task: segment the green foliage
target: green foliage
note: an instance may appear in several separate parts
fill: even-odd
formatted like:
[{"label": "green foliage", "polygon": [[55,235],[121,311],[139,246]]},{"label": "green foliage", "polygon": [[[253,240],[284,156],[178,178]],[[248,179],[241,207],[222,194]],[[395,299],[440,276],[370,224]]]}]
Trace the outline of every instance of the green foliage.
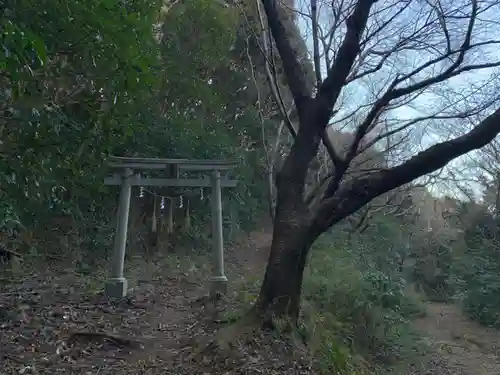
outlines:
[{"label": "green foliage", "polygon": [[465,312],[472,318],[488,326],[500,328],[500,283],[498,277],[498,269],[497,272],[480,273],[476,274],[474,281],[467,282],[466,287],[467,289],[463,297],[463,304]]},{"label": "green foliage", "polygon": [[11,202],[7,201],[8,200],[0,201],[0,228],[1,232],[6,234],[8,237],[15,235],[16,232],[22,229],[21,221],[16,211]]},{"label": "green foliage", "polygon": [[348,235],[340,229],[336,234],[335,242],[351,254],[353,260],[362,267],[370,266],[372,269],[376,269],[381,271],[388,275],[393,275],[400,271],[398,262],[399,258],[403,259],[409,255],[408,242],[409,232],[397,219],[390,216],[380,215],[375,215],[369,220],[368,227],[362,233],[356,232]]},{"label": "green foliage", "polygon": [[[211,102],[217,101],[220,97],[232,93],[214,89],[208,80],[212,79],[215,83],[224,77],[216,75],[218,69],[225,68],[231,65],[230,50],[235,41],[238,16],[233,8],[224,8],[215,2],[207,0],[198,0],[190,2],[183,2],[171,9],[164,17],[162,30],[163,34],[161,51],[164,57],[165,79],[165,94],[170,96],[178,102],[185,103],[189,102],[193,104],[202,99],[204,107]],[[176,71],[184,75],[176,75]]]},{"label": "green foliage", "polygon": [[417,286],[430,299],[434,301],[447,301],[455,294],[455,283],[453,277],[454,274],[453,265],[457,257],[455,250],[457,244],[455,240],[448,239],[440,233],[424,232],[413,241],[411,251],[415,260],[415,264],[411,275],[411,279]]},{"label": "green foliage", "polygon": [[181,4],[175,7],[166,15],[163,28],[163,42],[161,48],[164,66],[164,81],[160,97],[165,106],[161,114],[166,120],[162,130],[169,128],[168,136],[171,146],[170,153],[176,156],[203,158],[221,158],[236,154],[234,139],[241,130],[228,123],[232,112],[226,110],[234,92],[242,82],[237,80],[234,87],[226,87],[218,82],[223,77],[223,73],[231,75],[226,66],[230,60],[230,46],[235,36],[233,15],[213,2],[199,0]]},{"label": "green foliage", "polygon": [[[231,159],[240,163],[237,173],[240,184],[225,201],[224,212],[239,225],[251,225],[253,218],[263,211],[264,193],[260,171],[263,156],[258,148],[245,149],[246,143],[253,144],[259,135],[256,110],[242,93],[247,80],[246,65],[230,47],[236,42],[239,16],[234,8],[225,8],[213,1],[199,0],[178,3],[162,14],[160,1],[35,2],[31,0],[6,1],[1,18],[0,80],[3,87],[0,91],[0,133],[3,141],[0,145],[0,197],[6,207],[0,209],[4,226],[28,224],[29,229],[43,230],[54,218],[68,215],[78,222],[79,238],[73,247],[94,252],[109,248],[116,189],[104,189],[101,182],[106,172],[106,157],[111,154],[132,156]],[[206,241],[209,208],[205,206],[196,207],[193,233],[183,233],[188,241],[194,237]],[[164,194],[180,192],[164,190]]]},{"label": "green foliage", "polygon": [[[410,319],[423,312],[423,306],[415,295],[408,292],[408,287],[402,275],[392,270],[381,271],[373,260],[387,252],[386,247],[389,238],[380,241],[382,247],[374,247],[371,241],[374,232],[352,236],[348,240],[340,229],[334,233],[325,235],[313,249],[304,284],[305,304],[305,334],[311,342],[324,372],[329,373],[352,374],[363,373],[364,358],[376,363],[383,367],[412,357],[417,337],[411,328]],[[376,231],[378,226],[374,226],[370,231]]]},{"label": "green foliage", "polygon": [[143,105],[155,83],[153,68],[157,60],[151,28],[159,8],[159,2],[135,1],[122,4],[106,1],[75,2],[18,0],[6,2],[1,19],[0,78],[2,82],[0,109],[4,115],[0,118],[0,132],[3,141],[0,147],[0,181],[2,185],[1,199],[8,198],[21,218],[32,223],[34,214],[38,220],[75,207],[67,204],[68,196],[88,197],[100,190],[104,156],[134,132],[134,122],[138,120],[137,109]]},{"label": "green foliage", "polygon": [[[234,175],[239,181],[237,188],[225,190],[223,213],[236,229],[252,225],[262,212],[265,202],[264,179],[259,175],[263,154],[259,148],[245,149],[245,142],[253,143],[260,135],[257,125],[259,117],[255,107],[249,104],[247,98],[240,93],[247,82],[246,65],[231,48],[237,39],[236,27],[240,19],[235,9],[222,7],[216,2],[204,0],[177,3],[162,18],[160,53],[162,69],[161,74],[161,86],[157,92],[155,100],[158,104],[151,113],[150,107],[142,115],[144,120],[139,133],[122,147],[124,153],[152,157],[172,157],[202,159],[230,159],[239,163]],[[198,248],[206,239],[211,227],[206,225],[209,218],[209,205],[196,205],[193,209],[193,229],[182,235],[186,243],[196,242]],[[160,194],[171,195],[180,192],[161,188]]]},{"label": "green foliage", "polygon": [[498,239],[500,235],[500,221],[493,216],[487,206],[473,202],[459,202],[456,206],[455,214],[446,217],[446,230],[414,234],[412,242],[412,255],[415,261],[411,280],[431,299],[440,301],[453,299],[459,302],[468,316],[488,326],[500,327],[500,301],[498,297],[500,290],[499,276],[500,272],[500,249]]},{"label": "green foliage", "polygon": [[[457,288],[459,292],[458,297],[461,301],[465,312],[472,318],[486,325],[500,328],[500,283],[499,279],[500,271],[500,249],[498,240],[500,233],[500,223],[498,219],[493,217],[485,208],[470,204],[462,206],[462,212],[464,227],[464,243],[465,249],[461,261],[457,266],[456,277]],[[474,215],[469,214],[475,211]]]}]

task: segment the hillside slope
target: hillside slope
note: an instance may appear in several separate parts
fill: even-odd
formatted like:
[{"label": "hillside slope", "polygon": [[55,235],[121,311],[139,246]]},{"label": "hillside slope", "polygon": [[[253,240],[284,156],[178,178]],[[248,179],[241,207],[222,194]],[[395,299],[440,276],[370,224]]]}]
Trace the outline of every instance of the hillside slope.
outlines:
[{"label": "hillside slope", "polygon": [[[28,371],[43,374],[194,374],[263,374],[313,374],[312,360],[303,352],[291,349],[290,345],[275,338],[260,336],[250,343],[240,343],[228,351],[213,344],[214,333],[220,328],[217,311],[228,306],[224,301],[221,305],[207,303],[205,298],[207,269],[205,258],[170,256],[128,265],[129,278],[137,278],[137,283],[129,298],[118,303],[107,301],[99,292],[104,275],[93,277],[78,275],[70,268],[46,269],[30,275],[23,273],[5,274],[0,287],[0,350],[5,374],[17,374]],[[500,333],[480,326],[467,320],[454,306],[430,303],[427,316],[416,321],[416,325],[435,349],[435,354],[422,371],[408,369],[407,374],[500,375],[500,360],[498,356]],[[260,279],[264,271],[271,235],[264,230],[253,233],[227,251],[228,272],[232,280],[228,302],[231,308],[231,296],[239,292],[238,280]]]}]

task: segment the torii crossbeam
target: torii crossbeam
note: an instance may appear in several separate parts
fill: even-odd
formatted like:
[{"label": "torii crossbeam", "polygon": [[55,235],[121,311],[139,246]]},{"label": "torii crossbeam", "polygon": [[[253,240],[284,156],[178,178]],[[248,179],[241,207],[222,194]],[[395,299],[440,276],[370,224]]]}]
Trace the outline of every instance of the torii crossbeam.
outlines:
[{"label": "torii crossbeam", "polygon": [[[212,187],[212,229],[213,251],[213,272],[210,280],[211,284],[210,290],[211,294],[219,292],[225,293],[227,289],[227,278],[224,271],[224,255],[222,213],[222,204],[221,187],[235,187],[238,181],[229,179],[225,176],[221,179],[221,172],[228,172],[237,166],[237,162],[202,160],[145,158],[133,157],[110,157],[108,165],[117,171],[113,176],[105,178],[104,185],[121,185],[117,221],[110,276],[105,286],[105,294],[110,297],[122,297],[126,296],[128,288],[126,279],[123,275],[131,193],[132,186],[163,186],[186,187]],[[181,172],[211,172],[211,176],[202,178],[179,178]],[[168,174],[168,178],[150,178],[141,176],[140,171],[149,171],[163,171]]]}]

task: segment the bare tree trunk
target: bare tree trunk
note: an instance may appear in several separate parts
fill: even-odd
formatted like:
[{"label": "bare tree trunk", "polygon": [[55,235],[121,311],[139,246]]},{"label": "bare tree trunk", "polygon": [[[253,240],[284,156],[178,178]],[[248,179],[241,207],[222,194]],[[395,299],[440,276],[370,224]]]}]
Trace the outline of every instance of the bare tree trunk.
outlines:
[{"label": "bare tree trunk", "polygon": [[277,204],[275,213],[273,237],[269,259],[259,297],[254,307],[262,318],[264,325],[273,325],[273,317],[286,318],[292,325],[296,325],[299,316],[302,281],[308,253],[315,240],[323,230],[313,230],[313,223],[310,219],[310,209],[304,202],[303,197],[304,193],[305,173],[297,173],[297,169],[301,171],[306,169],[301,166],[307,166],[316,153],[319,145],[320,136],[315,141],[309,142],[299,153],[297,145],[302,144],[307,138],[306,134],[299,132],[296,142],[277,177]]},{"label": "bare tree trunk", "polygon": [[307,257],[312,244],[316,238],[307,227],[298,229],[294,224],[296,218],[285,215],[285,211],[278,210],[276,214],[273,238],[268,264],[258,300],[255,306],[258,312],[262,316],[264,325],[273,327],[273,318],[277,317],[286,319],[292,326],[296,326],[299,315],[303,276],[306,264]]}]

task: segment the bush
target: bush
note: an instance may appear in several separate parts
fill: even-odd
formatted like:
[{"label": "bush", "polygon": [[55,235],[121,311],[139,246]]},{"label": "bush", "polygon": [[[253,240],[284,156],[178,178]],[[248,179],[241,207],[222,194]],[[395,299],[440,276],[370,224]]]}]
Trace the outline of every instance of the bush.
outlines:
[{"label": "bush", "polygon": [[474,211],[470,208],[464,207],[464,213],[470,214],[463,220],[464,232],[464,250],[460,261],[456,263],[455,278],[458,292],[456,297],[461,301],[464,312],[471,318],[488,326],[500,328],[500,284],[499,280],[500,268],[500,248],[498,240],[500,233],[500,221],[483,207],[477,206]]},{"label": "bush", "polygon": [[[237,25],[243,21],[234,7],[225,7],[208,0],[182,2],[172,7],[163,7],[159,1],[136,1],[126,5],[97,1],[69,2],[7,1],[3,10],[0,58],[2,87],[0,94],[1,127],[4,144],[0,161],[0,201],[0,234],[11,236],[12,228],[21,224],[38,240],[31,247],[41,254],[54,250],[65,258],[76,256],[96,260],[105,256],[112,245],[117,187],[102,187],[102,180],[109,171],[106,165],[107,155],[207,159],[233,159],[239,164],[235,173],[241,183],[224,196],[224,215],[231,214],[231,227],[251,227],[255,218],[266,209],[266,180],[261,174],[265,153],[258,147],[247,148],[243,143],[254,144],[261,138],[256,101],[239,92],[248,81],[247,58],[232,50],[238,36]],[[206,249],[210,206],[205,202],[191,207],[194,224],[190,233],[176,232],[187,243]],[[155,194],[167,196],[191,193],[180,188],[157,188]],[[51,230],[62,217],[72,224],[70,233]],[[70,236],[72,241],[62,250],[58,240]],[[144,207],[146,217],[152,217],[152,208]],[[144,225],[139,230],[146,234],[152,225]],[[237,117],[239,126],[230,126]]]},{"label": "bush", "polygon": [[306,274],[304,286],[305,307],[304,332],[321,364],[323,371],[350,374],[359,373],[360,364],[366,363],[362,358],[385,367],[407,358],[414,349],[415,335],[410,326],[410,318],[423,311],[422,304],[414,296],[407,293],[407,285],[402,277],[388,274],[367,265],[365,269],[353,259],[353,249],[336,248],[324,241],[320,241],[313,251]]},{"label": "bush", "polygon": [[437,234],[433,233],[419,233],[413,242],[412,251],[415,263],[410,276],[413,283],[415,283],[419,290],[423,292],[429,300],[439,302],[448,301],[456,293],[453,275],[454,271],[453,266],[457,259],[456,251],[457,245],[454,241],[447,237],[442,233]]},{"label": "bush", "polygon": [[493,327],[500,328],[500,283],[497,278],[500,272],[497,260],[493,257],[495,250],[495,246],[488,246],[472,251],[482,253],[474,256],[468,253],[463,262],[469,263],[462,270],[464,272],[457,275],[457,283],[461,291],[456,297],[461,301],[464,312],[472,319],[476,320],[482,324]]},{"label": "bush", "polygon": [[467,291],[464,293],[462,302],[464,311],[473,319],[478,321],[481,323],[491,327],[500,328],[500,283],[498,280],[498,274],[485,274],[481,275],[478,275],[474,285],[470,284]]}]

